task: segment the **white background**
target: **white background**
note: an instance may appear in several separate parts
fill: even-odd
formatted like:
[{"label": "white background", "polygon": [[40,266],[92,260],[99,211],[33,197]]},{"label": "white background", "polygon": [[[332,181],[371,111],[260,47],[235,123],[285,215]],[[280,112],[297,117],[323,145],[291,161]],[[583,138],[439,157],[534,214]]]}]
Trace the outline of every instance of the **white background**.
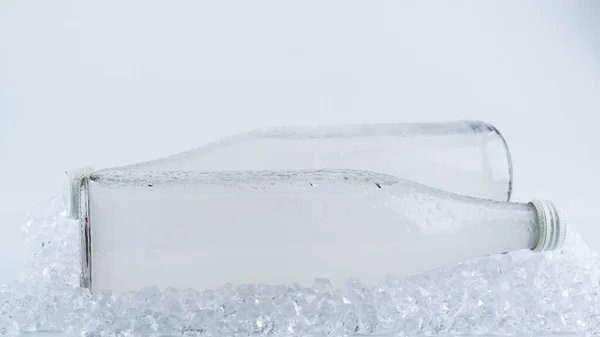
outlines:
[{"label": "white background", "polygon": [[59,193],[63,170],[88,165],[100,168],[137,162],[189,149],[224,136],[252,128],[274,125],[438,121],[460,119],[480,119],[498,126],[510,145],[515,169],[515,200],[526,201],[532,197],[554,199],[564,204],[574,226],[579,227],[591,244],[600,250],[600,199],[598,114],[600,110],[600,1],[457,1],[451,2],[409,1],[211,1],[5,1],[0,1],[0,284],[17,276],[25,255],[20,228],[27,211]]}]

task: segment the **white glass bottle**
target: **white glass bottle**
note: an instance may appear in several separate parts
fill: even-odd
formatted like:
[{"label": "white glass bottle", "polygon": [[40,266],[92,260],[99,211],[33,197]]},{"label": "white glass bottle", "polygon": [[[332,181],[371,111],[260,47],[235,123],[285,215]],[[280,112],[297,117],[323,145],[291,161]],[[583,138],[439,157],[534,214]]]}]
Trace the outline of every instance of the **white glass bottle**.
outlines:
[{"label": "white glass bottle", "polygon": [[362,169],[400,177],[441,189],[475,197],[504,201],[510,200],[512,185],[512,169],[509,150],[501,134],[491,125],[478,121],[457,121],[440,123],[339,125],[306,127],[277,127],[257,130],[230,137],[189,151],[164,158],[119,168],[126,171],[194,171],[198,172],[238,170],[354,169]]},{"label": "white glass bottle", "polygon": [[526,204],[477,199],[436,189],[394,176],[362,170],[326,170],[193,172],[146,172],[131,170],[105,170],[92,173],[83,171],[70,176],[80,204],[78,216],[83,227],[83,285],[95,291],[105,289],[120,292],[150,286],[204,289],[221,286],[226,283],[309,284],[316,278],[327,278],[339,286],[345,278],[354,277],[366,282],[380,279],[387,273],[402,277],[449,265],[470,258],[523,249],[539,251],[554,249],[562,245],[567,226],[561,211],[551,203],[536,201]]}]

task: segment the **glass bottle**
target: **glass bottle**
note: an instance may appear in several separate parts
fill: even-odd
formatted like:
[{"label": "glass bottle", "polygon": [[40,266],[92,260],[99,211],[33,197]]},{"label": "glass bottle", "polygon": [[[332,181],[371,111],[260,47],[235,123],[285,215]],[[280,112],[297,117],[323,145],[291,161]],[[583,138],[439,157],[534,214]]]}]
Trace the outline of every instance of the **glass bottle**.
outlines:
[{"label": "glass bottle", "polygon": [[151,286],[201,289],[219,287],[226,283],[239,284],[309,284],[316,278],[328,278],[338,287],[347,278],[354,277],[364,282],[378,280],[388,273],[401,278],[475,257],[524,249],[539,251],[555,249],[563,244],[567,225],[561,210],[550,202],[513,203],[473,198],[433,188],[391,175],[363,170],[322,169],[312,170],[187,172],[154,172],[135,170],[80,171],[71,176],[80,204],[78,216],[82,224],[83,264],[82,285],[96,291],[105,289],[120,292]]},{"label": "glass bottle", "polygon": [[201,171],[329,169],[361,169],[404,178],[436,188],[476,197],[509,202],[512,189],[512,167],[509,150],[503,137],[492,125],[478,121],[455,121],[439,123],[416,123],[345,125],[303,127],[276,127],[257,130],[230,137],[192,150],[156,160],[127,166],[118,169],[129,171]]}]

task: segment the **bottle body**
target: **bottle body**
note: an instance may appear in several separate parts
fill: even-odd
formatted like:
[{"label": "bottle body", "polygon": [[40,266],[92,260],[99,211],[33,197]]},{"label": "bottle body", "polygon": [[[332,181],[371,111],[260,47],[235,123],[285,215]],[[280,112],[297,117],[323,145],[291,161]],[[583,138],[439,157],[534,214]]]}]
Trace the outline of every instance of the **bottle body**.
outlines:
[{"label": "bottle body", "polygon": [[151,286],[204,289],[218,287],[226,283],[309,284],[316,278],[328,278],[337,286],[351,276],[366,282],[377,280],[389,273],[399,277],[412,275],[475,257],[522,249],[533,249],[540,236],[538,218],[532,205],[480,200],[435,189],[390,175],[358,170],[195,172],[153,173],[111,170],[95,172],[84,182],[85,213],[88,261],[86,278],[93,291],[108,289],[119,292]]},{"label": "bottle body", "polygon": [[512,185],[512,167],[509,150],[501,134],[491,125],[477,121],[457,121],[441,123],[338,125],[332,126],[298,127],[279,127],[257,130],[228,138],[182,153],[152,161],[127,166],[117,169],[127,171],[149,172],[185,171],[196,172],[242,170],[300,170],[323,169],[349,169],[366,170],[404,178],[436,188],[479,198],[504,201],[510,200]]}]

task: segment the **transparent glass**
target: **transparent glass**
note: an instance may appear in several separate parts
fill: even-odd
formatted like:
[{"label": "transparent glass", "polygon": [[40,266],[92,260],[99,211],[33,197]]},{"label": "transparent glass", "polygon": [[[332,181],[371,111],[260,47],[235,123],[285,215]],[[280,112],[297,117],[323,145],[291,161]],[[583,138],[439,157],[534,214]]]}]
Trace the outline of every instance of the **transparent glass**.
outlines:
[{"label": "transparent glass", "polygon": [[512,167],[509,150],[504,139],[494,126],[479,121],[457,121],[440,123],[341,125],[310,127],[278,127],[258,130],[230,137],[186,152],[147,162],[116,168],[111,170],[164,172],[173,171],[204,172],[209,171],[254,170],[339,169],[361,169],[404,178],[436,188],[474,197],[504,201],[510,200],[512,189]]},{"label": "transparent glass", "polygon": [[203,289],[219,287],[226,283],[239,284],[311,284],[315,278],[328,278],[337,286],[351,276],[365,282],[381,279],[387,273],[403,277],[474,257],[535,247],[540,236],[535,209],[530,205],[477,199],[436,189],[391,175],[361,170],[324,169],[299,171],[151,172],[143,170],[97,171],[84,180],[82,189],[87,257],[84,272],[85,284],[95,292],[104,289],[120,292],[150,286]]}]

